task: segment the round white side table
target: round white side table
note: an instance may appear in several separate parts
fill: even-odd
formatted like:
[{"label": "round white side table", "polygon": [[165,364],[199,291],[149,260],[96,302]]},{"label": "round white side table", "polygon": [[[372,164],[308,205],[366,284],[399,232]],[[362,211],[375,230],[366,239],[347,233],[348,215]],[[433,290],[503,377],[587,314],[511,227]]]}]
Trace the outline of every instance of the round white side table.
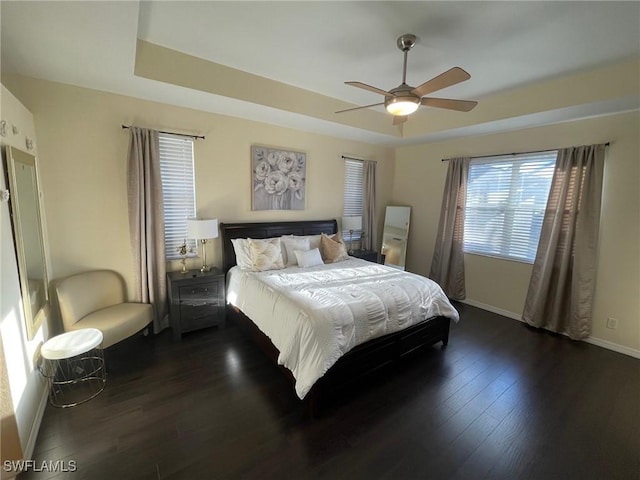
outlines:
[{"label": "round white side table", "polygon": [[41,372],[49,383],[49,398],[51,405],[62,408],[71,407],[85,402],[93,398],[103,391],[106,383],[106,377],[104,355],[102,347],[103,335],[100,330],[93,328],[87,328],[68,332],[54,337],[45,342],[41,348],[41,354],[44,360],[41,366]]}]

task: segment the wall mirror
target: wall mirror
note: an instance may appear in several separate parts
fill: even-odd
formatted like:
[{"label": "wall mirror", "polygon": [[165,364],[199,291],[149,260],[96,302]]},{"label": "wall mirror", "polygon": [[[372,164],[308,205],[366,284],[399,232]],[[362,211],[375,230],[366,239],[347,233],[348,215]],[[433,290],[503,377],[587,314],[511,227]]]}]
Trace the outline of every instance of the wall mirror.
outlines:
[{"label": "wall mirror", "polygon": [[44,309],[48,301],[48,282],[45,255],[39,190],[36,167],[36,160],[34,156],[13,147],[7,146],[3,153],[6,160],[6,170],[10,194],[11,217],[22,296],[27,326],[28,338],[32,339],[41,324],[44,317]]},{"label": "wall mirror", "polygon": [[387,206],[386,209],[383,233],[382,254],[385,254],[385,264],[397,268],[405,270],[405,261],[410,219],[410,213],[411,207],[405,206]]}]

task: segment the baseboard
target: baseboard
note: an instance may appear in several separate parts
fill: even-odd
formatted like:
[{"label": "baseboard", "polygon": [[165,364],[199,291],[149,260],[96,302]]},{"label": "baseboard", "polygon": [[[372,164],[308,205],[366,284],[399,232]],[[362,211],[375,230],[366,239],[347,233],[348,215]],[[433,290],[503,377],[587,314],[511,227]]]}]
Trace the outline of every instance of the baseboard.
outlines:
[{"label": "baseboard", "polygon": [[48,389],[43,387],[43,391],[29,436],[28,440],[23,453],[25,459],[32,459],[35,446],[41,424],[47,404],[48,398]]},{"label": "baseboard", "polygon": [[488,311],[503,316],[520,321],[522,321],[521,315],[502,309],[470,299],[466,299],[459,302]]},{"label": "baseboard", "polygon": [[635,349],[604,340],[594,337],[589,337],[583,341],[598,346],[623,354],[636,358],[640,358],[640,350]]},{"label": "baseboard", "polygon": [[[582,341],[623,354],[636,358],[640,358],[640,350],[635,349],[604,340],[594,337],[589,337]],[[478,308],[509,318],[522,322],[523,322],[521,315],[470,299],[466,299],[459,302]]]}]

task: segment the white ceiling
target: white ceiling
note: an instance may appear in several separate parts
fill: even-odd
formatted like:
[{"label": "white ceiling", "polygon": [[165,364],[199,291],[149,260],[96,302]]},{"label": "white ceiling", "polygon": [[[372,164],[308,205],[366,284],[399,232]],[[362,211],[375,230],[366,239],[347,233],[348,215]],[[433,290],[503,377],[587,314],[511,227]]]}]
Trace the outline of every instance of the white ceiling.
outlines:
[{"label": "white ceiling", "polygon": [[[379,95],[344,85],[344,81],[356,80],[388,90],[401,83],[402,53],[396,48],[396,38],[405,32],[417,35],[418,43],[409,53],[407,83],[415,86],[456,65],[470,72],[471,80],[449,88],[434,96],[479,100],[491,94],[640,56],[640,2],[307,2],[196,2],[192,1],[106,2],[17,2],[3,0],[1,4],[1,64],[3,73],[15,73],[302,129],[379,143],[395,144],[456,136],[454,130],[429,138],[402,139],[372,131],[327,120],[135,76],[136,40],[140,39],[227,66],[358,105],[370,104],[383,100]],[[638,98],[615,105],[609,104],[603,110],[638,108]],[[548,121],[534,114],[530,122],[520,118],[523,125]],[[592,106],[587,115],[599,114],[598,107]],[[473,128],[468,127],[460,134],[474,134]]]}]

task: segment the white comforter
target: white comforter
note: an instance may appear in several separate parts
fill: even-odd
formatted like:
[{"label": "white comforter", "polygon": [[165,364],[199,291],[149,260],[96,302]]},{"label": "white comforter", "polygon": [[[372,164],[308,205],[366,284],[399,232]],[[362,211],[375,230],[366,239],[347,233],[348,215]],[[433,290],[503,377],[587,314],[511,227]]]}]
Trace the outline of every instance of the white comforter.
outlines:
[{"label": "white comforter", "polygon": [[457,322],[459,318],[458,313],[448,300],[439,285],[425,277],[351,257],[346,261],[307,268],[294,267],[263,272],[247,272],[233,266],[228,275],[228,301],[247,315],[272,342],[280,352],[278,362],[291,370],[296,380],[295,388],[299,398],[304,398],[315,382],[344,354],[357,345],[374,338],[403,329],[434,316],[446,316]]}]

